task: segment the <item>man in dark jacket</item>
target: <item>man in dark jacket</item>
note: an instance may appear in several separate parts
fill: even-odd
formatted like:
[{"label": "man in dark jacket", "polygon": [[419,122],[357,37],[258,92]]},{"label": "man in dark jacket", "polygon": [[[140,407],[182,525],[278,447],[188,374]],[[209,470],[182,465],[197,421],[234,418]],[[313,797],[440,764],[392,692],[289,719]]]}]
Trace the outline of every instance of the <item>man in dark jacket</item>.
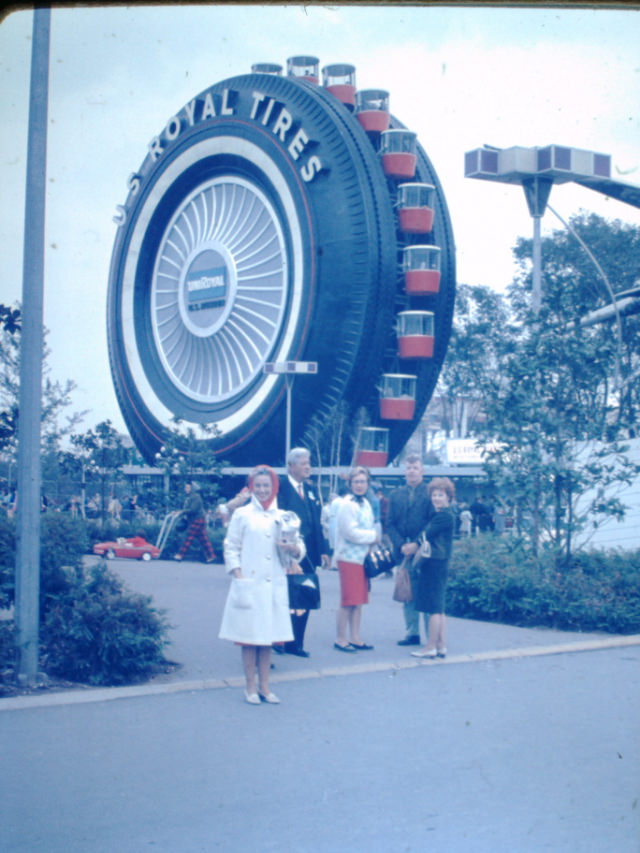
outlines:
[{"label": "man in dark jacket", "polygon": [[[301,525],[300,532],[305,541],[306,556],[302,562],[301,567],[305,573],[315,573],[318,567],[328,562],[329,549],[322,530],[321,519],[321,505],[319,497],[308,481],[311,471],[309,450],[302,448],[292,448],[287,459],[288,473],[286,477],[281,478],[277,499],[279,508],[294,512],[300,519]],[[291,614],[294,640],[284,644],[284,652],[307,658],[310,654],[304,650],[304,637],[309,611]]]},{"label": "man in dark jacket", "polygon": [[472,515],[472,535],[475,536],[477,531],[486,532],[491,527],[491,510],[487,504],[485,496],[483,494],[480,499],[477,495],[469,508]]},{"label": "man in dark jacket", "polygon": [[179,560],[183,559],[193,539],[197,537],[200,542],[205,553],[207,564],[215,561],[215,554],[206,533],[206,522],[203,502],[195,483],[186,483],[184,488],[186,497],[183,506],[182,513],[186,518],[188,526],[184,542],[174,559]]},{"label": "man in dark jacket", "polygon": [[[426,527],[428,521],[434,510],[427,494],[426,485],[423,480],[424,473],[422,459],[417,454],[410,454],[405,459],[405,485],[394,490],[390,495],[387,515],[386,532],[392,542],[395,562],[400,563],[406,557],[410,560],[417,551],[420,534]],[[397,645],[420,645],[419,612],[415,610],[413,602],[406,602],[403,607],[406,630],[405,637],[399,641]]]}]

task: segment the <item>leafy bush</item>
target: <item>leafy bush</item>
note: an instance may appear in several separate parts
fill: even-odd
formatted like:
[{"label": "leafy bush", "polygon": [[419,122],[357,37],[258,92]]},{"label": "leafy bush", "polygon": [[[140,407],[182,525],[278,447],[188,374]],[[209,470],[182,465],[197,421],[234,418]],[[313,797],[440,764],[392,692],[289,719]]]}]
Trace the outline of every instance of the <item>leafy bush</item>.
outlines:
[{"label": "leafy bush", "polygon": [[0,685],[12,679],[16,658],[15,625],[13,620],[5,619],[0,619]]},{"label": "leafy bush", "polygon": [[87,552],[88,542],[85,522],[60,513],[46,513],[41,516],[40,579],[41,608],[46,609],[48,596],[54,595],[64,590],[68,584],[63,566],[74,568],[80,565],[82,557]]},{"label": "leafy bush", "polygon": [[[88,544],[85,522],[62,514],[53,513],[41,515],[40,552],[40,601],[41,609],[46,609],[48,596],[59,592],[65,588],[67,581],[62,567],[74,567],[79,566]],[[16,535],[15,519],[2,516],[0,520],[0,608],[8,608],[14,601],[15,585]]]},{"label": "leafy bush", "polygon": [[44,648],[43,667],[49,674],[76,681],[97,685],[113,685],[130,683],[141,680],[166,662],[162,652],[168,641],[166,636],[168,627],[164,613],[151,606],[151,598],[129,592],[117,576],[102,561],[83,573],[79,570],[69,580],[67,589],[52,598],[46,611],[41,628],[41,642]]},{"label": "leafy bush", "polygon": [[576,554],[565,571],[557,572],[552,554],[536,558],[510,540],[484,536],[456,543],[452,554],[447,591],[447,610],[451,615],[524,626],[547,626],[566,630],[601,631],[626,634],[640,631],[640,552],[625,553],[591,552]]},{"label": "leafy bush", "polygon": [[[85,683],[106,685],[131,683],[143,679],[165,662],[162,651],[167,642],[167,625],[164,614],[152,607],[150,598],[129,592],[118,577],[102,561],[84,573],[81,558],[88,548],[87,523],[55,512],[41,516],[40,631],[41,667],[48,675]],[[13,520],[0,519],[0,606],[8,607],[14,599],[15,527]],[[0,674],[2,682],[12,680],[16,653],[13,621],[0,619]]]}]

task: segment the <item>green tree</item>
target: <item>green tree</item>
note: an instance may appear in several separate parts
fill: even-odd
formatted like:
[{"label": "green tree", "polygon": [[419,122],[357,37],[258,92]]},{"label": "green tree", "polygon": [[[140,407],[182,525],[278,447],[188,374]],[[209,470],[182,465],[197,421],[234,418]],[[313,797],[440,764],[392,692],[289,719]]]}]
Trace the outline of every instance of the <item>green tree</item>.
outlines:
[{"label": "green tree", "polygon": [[[596,215],[582,212],[569,219],[569,228],[560,228],[542,241],[543,279],[543,300],[549,312],[549,319],[568,326],[581,322],[588,312],[612,301],[609,288],[617,294],[636,287],[640,274],[640,227],[616,220],[610,221]],[[613,402],[616,422],[632,431],[640,418],[640,349],[637,343],[640,332],[640,315],[620,317],[620,324],[613,322],[591,327],[594,348],[599,347],[599,363],[606,363],[608,392],[616,398]],[[532,240],[520,238],[514,250],[514,257],[518,264],[518,271],[510,292],[511,307],[521,322],[528,309],[532,281],[531,274]],[[597,262],[596,267],[585,247]]]},{"label": "green tree", "polygon": [[12,456],[15,451],[15,442],[17,437],[18,419],[18,382],[19,360],[20,309],[0,305],[0,363],[2,367],[0,374],[0,451],[6,456]]},{"label": "green tree", "polygon": [[[21,321],[20,308],[0,305],[0,455],[7,466],[15,464],[19,416],[19,385]],[[47,360],[50,353],[45,344],[43,355],[43,369],[41,446],[43,455],[55,453],[64,437],[70,434],[86,413],[82,412],[67,414],[71,404],[71,395],[76,386],[70,379],[63,383],[50,379]],[[45,342],[47,333],[45,329]]]},{"label": "green tree", "polygon": [[[82,513],[85,513],[84,499],[85,479],[86,472],[90,470],[98,474],[100,485],[100,504],[99,509],[101,521],[104,524],[108,504],[108,496],[118,476],[121,466],[127,461],[127,452],[120,435],[115,429],[109,419],[97,424],[94,429],[89,430],[82,434],[73,434],[70,439],[75,451],[75,455],[81,465],[82,477]],[[69,464],[69,459],[65,456],[65,463]]]},{"label": "green tree", "polygon": [[[486,471],[499,488],[515,500],[517,529],[526,536],[536,554],[543,544],[553,548],[558,564],[567,562],[576,546],[576,535],[590,519],[625,514],[620,500],[602,498],[611,483],[629,482],[637,470],[626,456],[624,441],[630,434],[629,416],[621,416],[614,377],[624,354],[625,329],[619,341],[606,326],[584,327],[580,321],[588,311],[606,301],[595,278],[600,274],[579,255],[563,230],[542,241],[543,289],[541,310],[535,315],[530,305],[531,285],[530,241],[519,240],[514,252],[520,268],[508,295],[513,324],[499,344],[499,372],[481,377],[486,421],[479,434],[491,446],[486,459]],[[588,236],[593,228],[599,236],[599,263],[604,267],[628,245],[629,230],[595,217],[573,217],[572,227]],[[592,489],[601,496],[579,510],[581,496]],[[627,355],[630,365],[637,356],[630,346]],[[623,234],[622,249],[617,246]]]},{"label": "green tree", "polygon": [[[322,471],[326,468],[337,468],[341,463],[344,448],[351,439],[348,404],[344,401],[340,401],[334,408],[331,414],[322,425],[317,424],[309,431],[309,444],[319,468],[319,472],[316,484],[321,497],[323,493],[322,484]],[[338,476],[335,471],[329,474],[329,493],[338,492]]]},{"label": "green tree", "polygon": [[175,426],[171,429],[155,459],[156,465],[165,471],[165,510],[182,502],[182,492],[185,482],[196,480],[200,483],[202,497],[207,507],[213,504],[218,492],[217,481],[220,477],[223,463],[219,460],[207,439],[216,438],[220,433],[215,424],[201,424],[196,427],[185,426],[180,418],[173,418]]},{"label": "green tree", "polygon": [[437,397],[442,416],[442,428],[447,436],[462,437],[477,430],[483,418],[484,387],[489,378],[497,372],[501,355],[511,334],[509,308],[504,296],[483,285],[463,285],[457,286],[454,320],[446,357],[438,380]]},{"label": "green tree", "polygon": [[17,334],[21,329],[21,313],[19,308],[12,308],[3,304],[0,304],[0,328],[10,334]]}]

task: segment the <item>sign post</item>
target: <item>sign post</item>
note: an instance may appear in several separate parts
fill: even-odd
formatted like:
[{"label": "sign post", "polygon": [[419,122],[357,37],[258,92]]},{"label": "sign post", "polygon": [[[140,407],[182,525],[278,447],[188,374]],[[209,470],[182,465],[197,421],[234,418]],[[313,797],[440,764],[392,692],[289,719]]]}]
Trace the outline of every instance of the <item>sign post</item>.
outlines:
[{"label": "sign post", "polygon": [[294,379],[296,374],[317,374],[318,370],[318,362],[287,361],[285,362],[273,362],[265,363],[263,369],[263,374],[284,374],[286,383],[286,426],[285,449],[285,464],[288,458],[291,442],[291,391]]}]

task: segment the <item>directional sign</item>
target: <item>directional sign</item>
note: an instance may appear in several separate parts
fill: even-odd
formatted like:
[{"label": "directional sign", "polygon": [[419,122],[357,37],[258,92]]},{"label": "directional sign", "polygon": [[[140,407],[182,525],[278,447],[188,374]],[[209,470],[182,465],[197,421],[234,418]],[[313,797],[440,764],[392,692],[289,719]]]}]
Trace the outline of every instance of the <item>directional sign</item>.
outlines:
[{"label": "directional sign", "polygon": [[263,369],[263,374],[316,374],[318,371],[318,362],[289,361],[283,362],[265,363]]}]

